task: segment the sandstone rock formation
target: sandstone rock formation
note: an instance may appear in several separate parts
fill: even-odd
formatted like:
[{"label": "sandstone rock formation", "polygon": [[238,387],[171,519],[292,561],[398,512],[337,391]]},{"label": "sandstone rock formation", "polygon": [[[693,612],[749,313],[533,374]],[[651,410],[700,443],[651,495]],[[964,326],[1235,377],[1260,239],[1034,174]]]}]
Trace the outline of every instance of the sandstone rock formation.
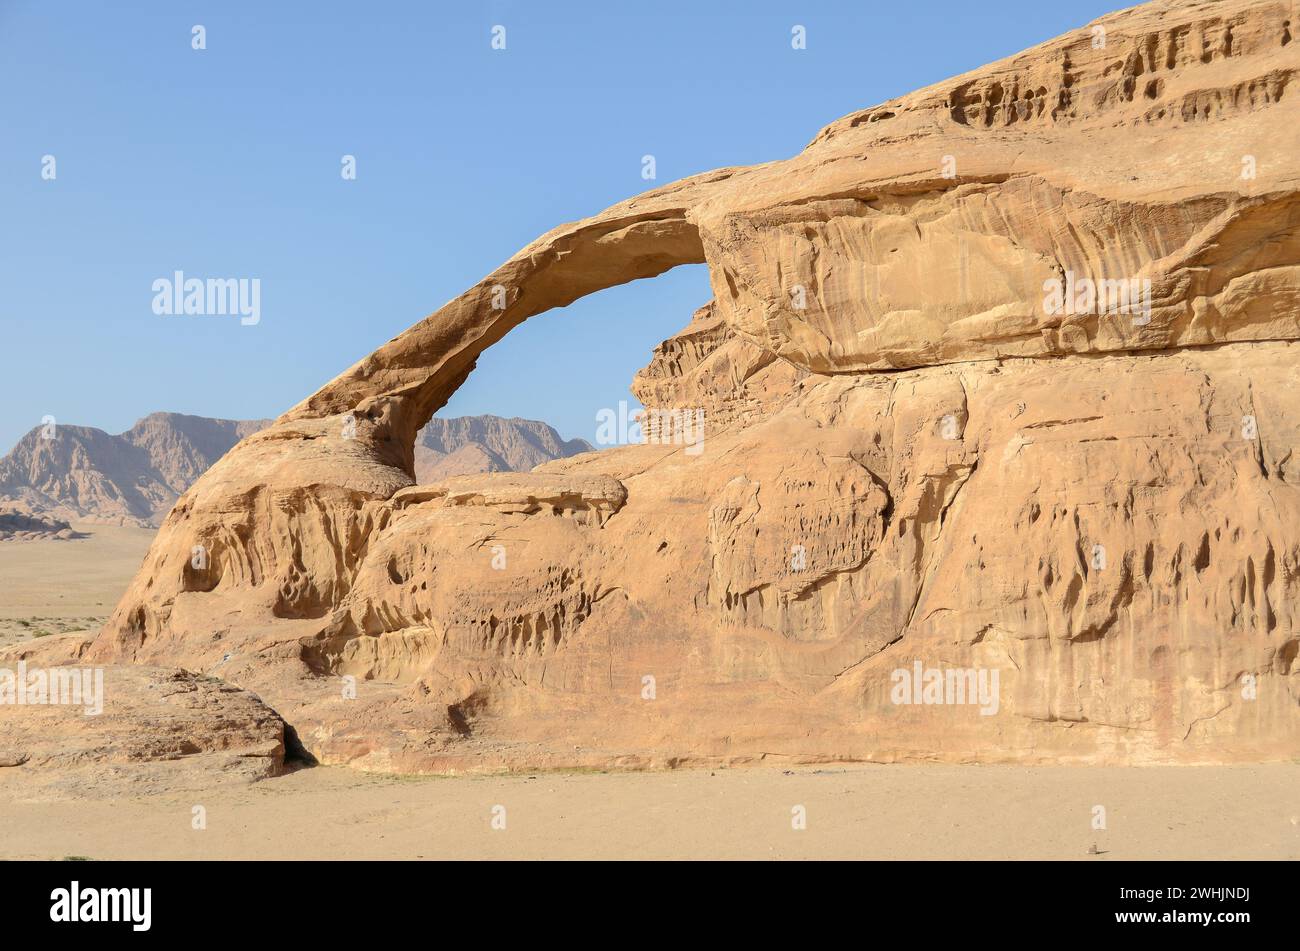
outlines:
[{"label": "sandstone rock formation", "polygon": [[[270,425],[270,420],[236,421],[156,412],[140,420],[128,431],[116,436],[92,427],[61,425],[32,429],[0,463],[0,504],[12,517],[0,514],[0,541],[10,537],[47,537],[70,528],[64,519],[94,524],[158,525],[183,491],[241,439]],[[526,471],[544,462],[592,449],[583,439],[565,441],[547,423],[487,416],[430,419],[416,441],[416,472],[422,481],[475,472]]]},{"label": "sandstone rock formation", "polygon": [[0,503],[0,541],[18,540],[18,541],[43,539],[70,540],[83,536],[73,530],[68,523],[33,511],[22,503]]},{"label": "sandstone rock formation", "polygon": [[[102,702],[90,703],[97,689],[90,668],[63,667],[59,694],[53,692],[50,669],[21,667],[33,691],[23,694],[24,703],[15,703],[16,688],[0,679],[0,786],[21,799],[43,799],[101,795],[140,795],[155,791],[204,791],[225,783],[243,783],[279,774],[285,766],[285,731],[283,721],[256,697],[220,680],[173,669],[128,666],[107,668],[98,673]],[[77,704],[49,702],[76,682],[78,691],[84,679],[89,691],[76,693]]]},{"label": "sandstone rock formation", "polygon": [[[543,235],[473,287],[239,444],[186,492],[166,520],[143,568],[86,659],[207,669],[266,698],[320,760],[388,770],[876,759],[1043,762],[1202,762],[1292,758],[1299,752],[1300,412],[1292,396],[1300,379],[1300,131],[1292,6],[1280,0],[1160,1],[1122,12],[1015,56],[833,122],[793,159],[689,177]],[[416,485],[416,434],[473,370],[478,356],[521,321],[600,289],[698,261],[708,264],[714,295],[679,335],[661,345],[633,387],[651,409],[706,414],[704,443],[648,442],[550,463],[526,477],[485,474]]]}]

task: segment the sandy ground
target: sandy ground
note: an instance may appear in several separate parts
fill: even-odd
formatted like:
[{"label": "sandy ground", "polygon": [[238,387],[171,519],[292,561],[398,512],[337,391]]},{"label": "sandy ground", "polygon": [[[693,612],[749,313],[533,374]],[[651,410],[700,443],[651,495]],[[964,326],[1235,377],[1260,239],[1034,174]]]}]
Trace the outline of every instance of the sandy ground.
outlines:
[{"label": "sandy ground", "polygon": [[[1300,858],[1300,764],[1237,767],[1057,768],[926,766],[865,766],[787,771],[775,768],[649,773],[545,773],[504,777],[402,778],[315,767],[246,787],[227,787],[207,795],[27,803],[12,777],[0,779],[0,858],[185,859],[771,858],[1148,859]],[[125,588],[150,544],[151,530],[79,526],[89,539],[0,544],[0,644],[49,632],[98,627]],[[1093,831],[1093,809],[1106,808],[1106,830]],[[192,829],[194,806],[206,809],[206,829]],[[805,809],[806,829],[793,829],[794,808]],[[495,806],[504,807],[505,829],[492,828]]]},{"label": "sandy ground", "polygon": [[[773,768],[629,774],[545,774],[473,778],[393,778],[320,767],[209,796],[27,804],[0,801],[0,858],[183,859],[657,859],[684,858],[810,859],[1059,859],[1093,861],[1141,859],[1300,859],[1300,764],[1235,767],[1061,768],[926,766],[860,766],[787,772]],[[1107,807],[1105,831],[1091,828],[1096,804]],[[191,828],[194,806],[206,809],[206,829]],[[795,806],[806,810],[806,830],[791,827]],[[504,807],[505,829],[491,828],[496,806]]]},{"label": "sandy ground", "polygon": [[156,531],[150,529],[130,528],[81,524],[72,526],[89,537],[73,540],[12,541],[0,543],[0,647],[34,636],[99,628],[112,610],[140,564]]}]

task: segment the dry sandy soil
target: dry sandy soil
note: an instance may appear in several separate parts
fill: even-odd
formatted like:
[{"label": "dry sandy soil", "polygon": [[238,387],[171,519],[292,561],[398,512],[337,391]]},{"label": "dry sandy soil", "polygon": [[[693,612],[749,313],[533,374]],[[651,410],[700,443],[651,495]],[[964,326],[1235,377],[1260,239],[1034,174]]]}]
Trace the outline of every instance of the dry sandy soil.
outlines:
[{"label": "dry sandy soil", "polygon": [[[202,797],[172,795],[121,799],[23,803],[24,791],[0,771],[0,859],[85,857],[107,859],[767,858],[1037,858],[1100,861],[1147,858],[1300,858],[1300,763],[1242,767],[1060,768],[929,766],[860,766],[784,771],[781,767],[629,774],[572,773],[438,779],[388,777],[320,767]],[[92,537],[74,542],[41,541],[0,545],[0,644],[48,631],[90,627],[110,610],[138,566],[152,535],[148,530],[78,526]],[[206,807],[207,829],[191,829],[193,806]],[[1095,805],[1106,807],[1106,831],[1092,831]],[[793,807],[806,808],[807,829],[792,829]],[[493,806],[505,806],[506,829],[492,829]]]},{"label": "dry sandy soil", "polygon": [[34,636],[98,628],[106,619],[140,565],[156,532],[152,529],[80,524],[72,526],[89,537],[70,541],[52,540],[0,542],[0,647]]},{"label": "dry sandy soil", "polygon": [[[14,803],[2,786],[0,858],[357,859],[601,858],[892,859],[1300,859],[1300,806],[1295,797],[1300,766],[1117,768],[1038,768],[937,766],[866,766],[790,771],[773,768],[628,774],[541,774],[504,777],[401,779],[319,767],[203,798],[165,796],[104,802]],[[1092,809],[1107,806],[1107,830],[1092,831]],[[207,829],[191,829],[193,806],[206,808]],[[792,829],[792,808],[806,808],[807,829]],[[505,807],[506,829],[491,828],[495,806]]]}]

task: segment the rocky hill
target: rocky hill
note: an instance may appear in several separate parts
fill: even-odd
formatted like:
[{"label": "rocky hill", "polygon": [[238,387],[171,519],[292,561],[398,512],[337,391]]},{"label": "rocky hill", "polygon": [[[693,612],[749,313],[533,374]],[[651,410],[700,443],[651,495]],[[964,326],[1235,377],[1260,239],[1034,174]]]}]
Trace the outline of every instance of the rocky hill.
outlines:
[{"label": "rocky hill", "polygon": [[106,524],[157,525],[186,488],[243,437],[268,425],[269,421],[232,421],[169,413],[153,413],[122,434],[113,435],[92,427],[59,424],[47,429],[41,426],[26,434],[0,462],[0,498],[23,503],[32,511],[69,521]]},{"label": "rocky hill", "polygon": [[492,472],[526,472],[543,463],[593,450],[592,446],[583,439],[563,440],[551,426],[535,420],[480,415],[476,416],[431,419],[417,437],[415,443],[415,472],[417,481],[423,483],[455,475]]},{"label": "rocky hill", "polygon": [[[57,521],[148,526],[158,525],[182,493],[241,439],[270,425],[270,420],[235,421],[161,412],[145,417],[124,433],[113,435],[92,427],[59,424],[50,429],[39,427],[26,434],[8,455],[0,459],[0,508],[8,502],[13,514],[4,530],[6,536],[52,534],[69,527]],[[477,472],[525,471],[541,463],[592,449],[584,440],[565,441],[547,424],[532,420],[477,416],[431,420],[420,435],[415,468],[420,480]],[[54,521],[42,529],[36,520]]]},{"label": "rocky hill", "polygon": [[48,539],[69,540],[81,537],[80,533],[75,532],[68,523],[48,516],[35,514],[22,503],[8,502],[0,502],[0,541]]}]

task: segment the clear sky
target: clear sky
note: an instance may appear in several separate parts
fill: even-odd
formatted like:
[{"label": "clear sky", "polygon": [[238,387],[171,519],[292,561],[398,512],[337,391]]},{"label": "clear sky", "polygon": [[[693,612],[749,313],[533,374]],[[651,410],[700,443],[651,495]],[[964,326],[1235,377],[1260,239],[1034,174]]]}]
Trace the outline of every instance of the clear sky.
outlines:
[{"label": "clear sky", "polygon": [[[1079,26],[1121,4],[1113,0],[927,0],[918,4],[863,0],[483,0],[404,2],[0,0],[0,340],[0,452],[48,416],[118,432],[155,409],[231,418],[273,417],[476,281],[540,233],[651,187],[711,168],[785,158],[799,151],[821,127],[840,116],[1008,55]],[[489,413],[545,419],[568,437],[594,438],[596,412],[627,398],[632,373],[711,296],[703,265],[608,290],[529,321],[491,350],[442,415]],[[155,315],[153,282],[178,270],[189,276],[261,279],[260,321]],[[645,154],[656,156],[656,182],[640,177]],[[791,28],[806,27],[807,49],[791,49]],[[343,155],[356,156],[356,180],[341,177]],[[491,49],[493,26],[505,26],[506,49]],[[194,25],[205,27],[206,50],[191,48]]]}]

